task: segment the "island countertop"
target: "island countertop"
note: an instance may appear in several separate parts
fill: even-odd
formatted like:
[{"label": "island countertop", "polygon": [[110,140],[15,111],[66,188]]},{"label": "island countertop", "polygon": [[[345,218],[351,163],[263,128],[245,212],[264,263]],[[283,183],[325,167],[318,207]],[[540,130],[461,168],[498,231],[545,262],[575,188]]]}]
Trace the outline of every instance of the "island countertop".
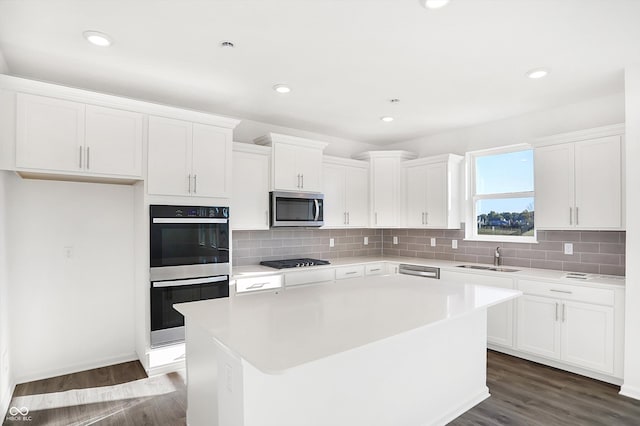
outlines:
[{"label": "island countertop", "polygon": [[173,305],[186,318],[187,326],[199,326],[230,351],[265,373],[280,373],[294,367],[424,327],[433,327],[442,322],[518,297],[522,292],[515,290],[446,282],[405,275],[366,276],[364,277],[286,289],[282,291],[243,295]]}]

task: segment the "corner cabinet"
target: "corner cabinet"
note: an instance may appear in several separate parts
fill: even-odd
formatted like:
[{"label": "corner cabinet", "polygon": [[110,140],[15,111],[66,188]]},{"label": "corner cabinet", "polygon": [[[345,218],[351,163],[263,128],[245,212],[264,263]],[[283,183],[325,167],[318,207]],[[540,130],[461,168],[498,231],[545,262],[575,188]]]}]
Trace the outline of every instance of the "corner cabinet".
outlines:
[{"label": "corner cabinet", "polygon": [[622,126],[611,126],[599,132],[606,136],[585,139],[590,133],[580,133],[576,138],[583,137],[580,141],[568,142],[564,138],[563,143],[546,145],[556,140],[551,138],[543,141],[545,146],[536,145],[535,154],[536,228],[541,229],[581,229],[614,230],[624,229],[624,178]]},{"label": "corner cabinet", "polygon": [[269,178],[271,155],[271,148],[244,143],[233,143],[233,169],[231,206],[232,218],[230,223],[233,230],[269,230]]},{"label": "corner cabinet", "polygon": [[325,227],[332,228],[363,228],[368,226],[368,191],[369,187],[368,183],[369,177],[368,163],[361,161],[325,156],[323,168],[324,218]]},{"label": "corner cabinet", "polygon": [[16,170],[29,172],[89,176],[119,177],[137,179],[142,179],[143,123],[143,115],[139,113],[23,93],[16,93],[17,122],[16,127]]},{"label": "corner cabinet", "polygon": [[410,228],[460,229],[459,187],[460,167],[464,157],[451,154],[406,161],[402,164],[404,183],[406,190],[406,226]]},{"label": "corner cabinet", "polygon": [[210,197],[228,198],[231,193],[231,169],[232,157],[231,130],[209,125],[161,117],[149,116],[148,173],[147,189],[149,194],[156,195]]},{"label": "corner cabinet", "polygon": [[272,146],[272,173],[271,190],[317,192],[322,192],[322,168],[323,150],[329,144],[302,138],[274,133],[270,133],[253,141],[259,145]]},{"label": "corner cabinet", "polygon": [[400,227],[403,225],[403,202],[401,172],[401,165],[403,161],[416,158],[416,154],[405,151],[369,151],[355,156],[356,159],[369,161],[370,191],[370,228]]}]

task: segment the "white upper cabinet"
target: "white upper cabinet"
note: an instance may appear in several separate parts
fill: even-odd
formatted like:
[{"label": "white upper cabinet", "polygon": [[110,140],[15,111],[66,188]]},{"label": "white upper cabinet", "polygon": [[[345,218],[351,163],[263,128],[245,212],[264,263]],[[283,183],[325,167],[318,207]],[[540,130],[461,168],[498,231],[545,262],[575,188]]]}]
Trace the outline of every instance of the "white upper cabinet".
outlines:
[{"label": "white upper cabinet", "polygon": [[567,142],[557,145],[540,146],[535,149],[536,228],[541,229],[624,229],[622,135],[611,135],[573,142]]},{"label": "white upper cabinet", "polygon": [[89,175],[142,178],[142,160],[143,118],[142,114],[29,94],[17,93],[16,167],[20,169]]},{"label": "white upper cabinet", "polygon": [[370,164],[370,227],[374,228],[397,227],[403,226],[403,208],[404,204],[402,193],[401,165],[404,160],[415,158],[415,154],[404,151],[368,151],[355,157],[361,160],[368,160]]},{"label": "white upper cabinet", "polygon": [[141,176],[142,172],[142,147],[143,123],[142,114],[95,106],[86,105],[85,118],[86,129],[85,134],[86,156],[86,165],[88,170],[96,173]]},{"label": "white upper cabinet", "polygon": [[324,218],[325,227],[342,228],[348,227],[359,228],[368,227],[368,163],[361,161],[325,156],[323,170]]},{"label": "white upper cabinet", "polygon": [[228,129],[185,121],[151,116],[149,120],[148,175],[148,193],[154,195],[216,197],[224,198],[229,197],[231,190],[231,135]]},{"label": "white upper cabinet", "polygon": [[448,154],[439,156],[406,161],[402,165],[404,171],[406,210],[406,225],[410,228],[449,228],[456,229],[460,227],[459,193],[460,193],[459,181],[460,167],[463,157],[455,155]]},{"label": "white upper cabinet", "polygon": [[271,190],[286,191],[322,192],[322,168],[323,150],[328,144],[307,139],[273,133],[271,133],[255,140],[255,144],[272,146],[272,168]]},{"label": "white upper cabinet", "polygon": [[271,152],[271,148],[242,143],[233,143],[233,186],[231,202],[231,225],[233,230],[264,230],[269,229],[269,171]]}]

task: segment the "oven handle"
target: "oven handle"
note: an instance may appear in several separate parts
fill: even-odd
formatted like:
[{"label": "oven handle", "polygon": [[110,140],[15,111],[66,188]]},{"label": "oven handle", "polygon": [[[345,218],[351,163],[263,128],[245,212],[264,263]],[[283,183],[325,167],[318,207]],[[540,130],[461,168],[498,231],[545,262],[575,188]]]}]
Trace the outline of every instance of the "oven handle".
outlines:
[{"label": "oven handle", "polygon": [[227,281],[229,276],[215,276],[211,277],[188,279],[160,281],[152,282],[152,287],[156,288],[184,286],[188,285],[205,284]]},{"label": "oven handle", "polygon": [[228,223],[228,219],[212,218],[153,218],[152,223],[171,224],[181,224],[185,223],[196,224],[201,224],[205,223],[210,224],[224,224]]}]

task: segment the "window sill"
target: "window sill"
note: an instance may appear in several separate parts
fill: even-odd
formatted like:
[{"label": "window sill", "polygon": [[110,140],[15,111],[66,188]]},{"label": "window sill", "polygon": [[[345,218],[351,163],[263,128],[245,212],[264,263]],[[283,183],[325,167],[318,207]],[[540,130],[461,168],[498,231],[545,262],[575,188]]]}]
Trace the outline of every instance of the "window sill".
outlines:
[{"label": "window sill", "polygon": [[538,242],[537,237],[523,236],[514,236],[510,237],[506,236],[501,236],[484,235],[480,236],[473,236],[464,238],[465,241],[490,242],[510,243],[537,244]]}]

